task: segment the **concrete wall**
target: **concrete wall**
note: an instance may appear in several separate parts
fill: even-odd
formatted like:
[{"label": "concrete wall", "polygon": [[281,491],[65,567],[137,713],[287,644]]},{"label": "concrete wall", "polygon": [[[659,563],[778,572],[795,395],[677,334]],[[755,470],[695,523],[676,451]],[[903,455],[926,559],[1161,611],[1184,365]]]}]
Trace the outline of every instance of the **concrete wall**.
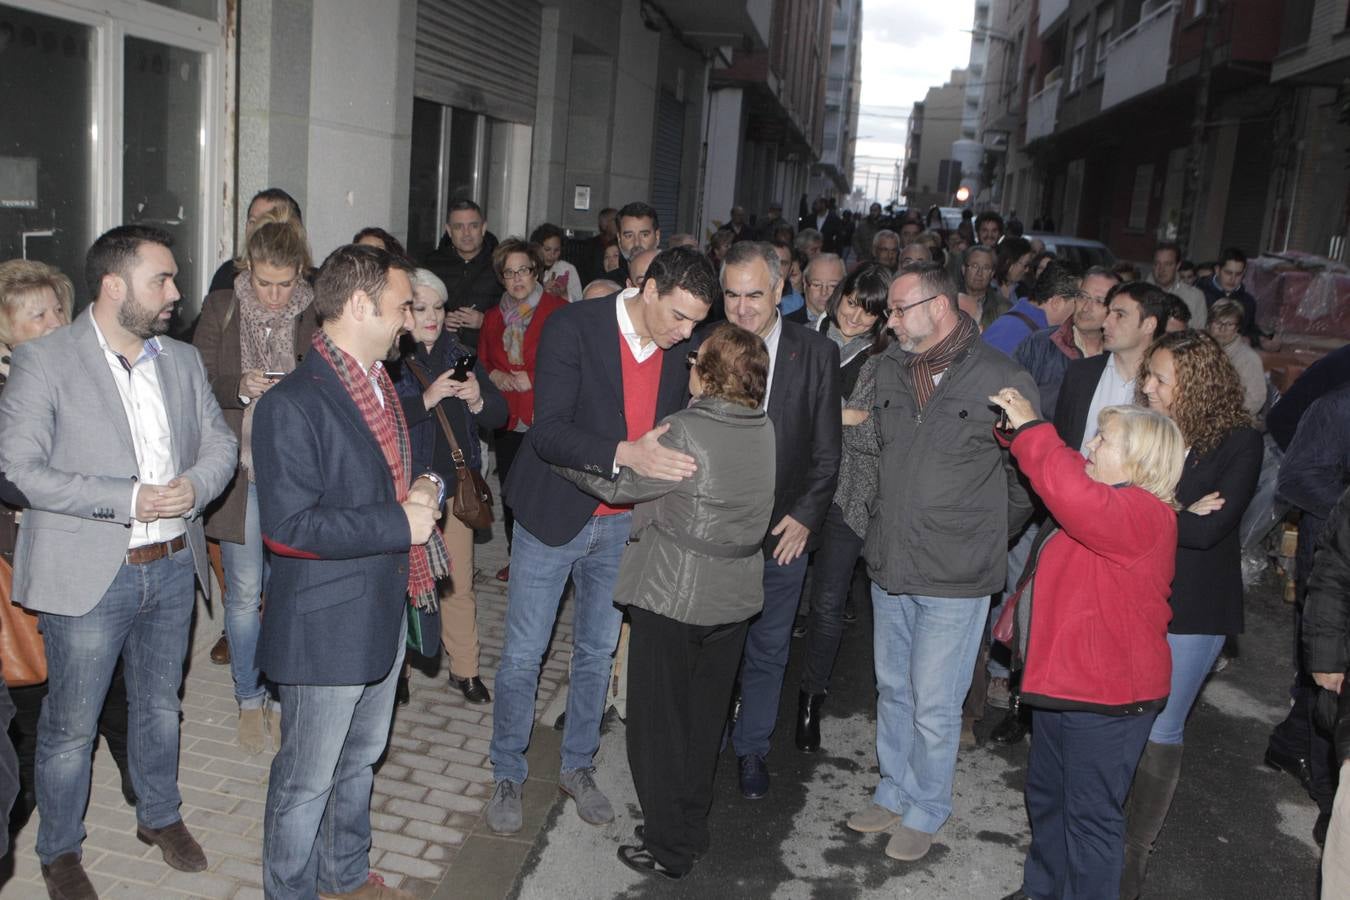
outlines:
[{"label": "concrete wall", "polygon": [[350,0],[242,0],[240,15],[240,107],[238,180],[240,203],[237,227],[241,238],[248,197],[265,186],[281,186],[301,202],[316,261],[366,225],[378,225],[403,238],[406,229],[416,11],[415,0],[370,5]]}]

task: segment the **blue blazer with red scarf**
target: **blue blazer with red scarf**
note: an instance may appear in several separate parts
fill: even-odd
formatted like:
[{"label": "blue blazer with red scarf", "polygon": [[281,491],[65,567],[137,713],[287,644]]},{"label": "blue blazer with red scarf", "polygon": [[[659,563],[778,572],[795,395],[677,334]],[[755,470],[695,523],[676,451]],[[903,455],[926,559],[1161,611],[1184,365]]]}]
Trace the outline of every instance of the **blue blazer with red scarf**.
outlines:
[{"label": "blue blazer with red scarf", "polygon": [[308,353],[297,369],[257,400],[251,435],[262,534],[271,557],[257,658],[259,667],[272,682],[287,684],[341,685],[366,684],[382,679],[390,670],[403,637],[403,618],[407,605],[409,527],[381,448],[332,366],[318,353]]}]

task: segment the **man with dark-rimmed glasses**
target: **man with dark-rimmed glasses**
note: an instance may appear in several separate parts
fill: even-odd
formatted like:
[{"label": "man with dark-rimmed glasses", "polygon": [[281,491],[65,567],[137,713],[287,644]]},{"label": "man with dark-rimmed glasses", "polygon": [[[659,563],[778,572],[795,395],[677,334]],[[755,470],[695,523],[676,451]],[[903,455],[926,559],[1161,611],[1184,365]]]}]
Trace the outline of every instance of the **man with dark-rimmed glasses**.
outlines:
[{"label": "man with dark-rimmed glasses", "polygon": [[891,831],[886,855],[908,862],[922,858],[951,812],[952,788],[961,722],[961,710],[985,626],[991,594],[1004,588],[1007,543],[1029,517],[1032,507],[994,433],[997,414],[986,398],[1012,385],[1036,403],[1036,387],[1027,373],[1003,354],[980,341],[976,323],[957,306],[957,286],[942,266],[929,263],[898,275],[888,295],[888,325],[898,339],[878,360],[875,402],[870,418],[878,448],[878,494],[864,552],[873,587],[875,668],[878,687],[877,747],[881,779],[870,803],[847,821],[850,828],[863,832]]}]

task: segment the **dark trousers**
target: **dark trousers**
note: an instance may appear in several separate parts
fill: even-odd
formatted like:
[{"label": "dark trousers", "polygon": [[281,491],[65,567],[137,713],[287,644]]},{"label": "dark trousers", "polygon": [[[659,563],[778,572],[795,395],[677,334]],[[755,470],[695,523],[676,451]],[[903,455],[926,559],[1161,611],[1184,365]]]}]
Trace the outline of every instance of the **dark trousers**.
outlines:
[{"label": "dark trousers", "polygon": [[822,544],[813,557],[811,581],[809,630],[801,690],[809,694],[827,693],[843,630],[843,611],[852,587],[855,566],[865,543],[845,522],[840,506],[831,504],[821,530]]},{"label": "dark trousers", "polygon": [[1035,900],[1117,900],[1124,855],[1124,803],[1156,714],[1111,716],[1088,712],[1035,709],[1026,781],[1025,798],[1033,837],[1024,868],[1023,892]]},{"label": "dark trousers", "polygon": [[504,501],[504,488],[511,466],[525,439],[525,432],[498,429],[494,433],[494,441],[499,481],[499,496],[502,500],[503,524],[507,541],[509,555],[511,547],[514,517],[512,508]]},{"label": "dark trousers", "polygon": [[770,741],[776,722],[791,638],[791,631],[807,566],[807,558],[804,553],[787,566],[781,566],[772,558],[764,561],[764,607],[761,613],[751,620],[746,639],[741,674],[741,711],[733,732],[732,740],[737,756],[755,755],[768,756]]},{"label": "dark trousers", "polygon": [[[8,688],[15,708],[13,719],[7,730],[17,755],[20,791],[9,818],[11,833],[19,830],[27,821],[36,805],[35,770],[38,724],[43,701],[48,691],[48,683]],[[127,745],[128,737],[128,704],[122,664],[118,662],[98,722],[98,731],[119,769],[125,794],[130,791],[130,782]]]},{"label": "dark trousers", "polygon": [[1278,754],[1307,760],[1310,774],[1309,793],[1321,812],[1330,814],[1337,787],[1338,765],[1331,735],[1324,731],[1315,724],[1313,717],[1317,693],[1320,689],[1307,675],[1299,672],[1290,690],[1293,703],[1287,716],[1272,730],[1268,743],[1268,748]]},{"label": "dark trousers", "polygon": [[707,823],[721,738],[748,623],[744,622],[714,626],[693,626],[637,607],[629,607],[631,622],[629,653],[627,738],[629,762],[644,817],[644,845],[660,863],[675,872],[685,872],[693,865],[693,857],[709,849]]}]

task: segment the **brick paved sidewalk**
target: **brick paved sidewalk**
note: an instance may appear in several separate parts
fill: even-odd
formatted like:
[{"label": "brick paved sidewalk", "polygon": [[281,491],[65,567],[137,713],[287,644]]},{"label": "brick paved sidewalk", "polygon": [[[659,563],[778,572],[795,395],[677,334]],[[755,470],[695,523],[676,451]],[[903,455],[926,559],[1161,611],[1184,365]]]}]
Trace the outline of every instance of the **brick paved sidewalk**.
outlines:
[{"label": "brick paved sidewalk", "polygon": [[[101,897],[153,900],[186,898],[261,898],[261,850],[263,815],[271,751],[253,757],[235,746],[236,710],[228,667],[210,664],[208,654],[222,628],[218,602],[209,611],[199,603],[192,657],[186,681],[179,781],[183,796],[183,816],[206,851],[210,866],[204,873],[184,874],[168,867],[155,850],[136,841],[134,812],[121,798],[116,768],[106,751],[97,752],[83,859]],[[473,706],[447,684],[443,660],[434,677],[413,669],[411,704],[397,709],[388,757],[376,778],[372,805],[373,845],[370,864],[388,883],[429,898],[449,872],[491,793],[491,774],[487,759],[492,706]],[[492,688],[503,637],[506,591],[492,576],[506,561],[505,542],[497,523],[492,544],[476,547],[478,613],[484,681]],[[13,877],[0,888],[0,900],[24,900],[46,897],[34,848],[38,813],[15,839]],[[545,663],[537,706],[541,715],[558,694],[566,676],[571,650],[571,608],[566,604]]]}]

